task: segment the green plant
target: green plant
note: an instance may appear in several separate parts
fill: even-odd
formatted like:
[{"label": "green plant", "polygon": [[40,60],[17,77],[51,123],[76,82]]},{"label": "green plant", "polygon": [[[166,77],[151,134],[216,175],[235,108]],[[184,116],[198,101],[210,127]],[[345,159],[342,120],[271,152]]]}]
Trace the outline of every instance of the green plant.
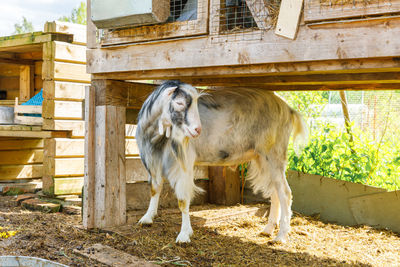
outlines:
[{"label": "green plant", "polygon": [[315,130],[310,137],[310,141],[303,151],[301,155],[296,155],[292,149],[290,150],[289,163],[289,168],[307,173],[316,174],[337,179],[370,185],[377,186],[391,190],[400,189],[400,143],[397,139],[389,138],[381,139],[380,142],[376,142],[356,128],[353,142],[349,142],[350,138],[344,130],[339,130],[335,127],[331,125],[326,125],[319,130]]}]

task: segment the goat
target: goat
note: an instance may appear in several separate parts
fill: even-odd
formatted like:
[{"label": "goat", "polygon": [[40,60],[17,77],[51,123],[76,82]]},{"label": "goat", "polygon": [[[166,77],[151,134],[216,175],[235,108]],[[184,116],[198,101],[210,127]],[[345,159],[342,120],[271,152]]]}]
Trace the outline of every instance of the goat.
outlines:
[{"label": "goat", "polygon": [[[292,195],[285,176],[289,138],[294,127],[294,138],[306,134],[305,125],[300,114],[293,110],[280,98],[271,92],[257,89],[239,88],[222,88],[205,94],[199,93],[193,86],[177,81],[167,81],[159,86],[145,101],[139,113],[136,137],[142,161],[149,174],[151,186],[151,200],[147,211],[138,224],[151,224],[157,211],[160,194],[164,179],[168,180],[175,192],[182,215],[181,230],[175,242],[189,242],[193,231],[190,223],[189,205],[194,194],[203,191],[194,185],[194,164],[213,166],[227,165],[231,166],[250,161],[247,178],[256,192],[262,192],[263,196],[271,199],[271,206],[267,225],[263,231],[266,234],[271,235],[276,226],[280,223],[280,229],[274,241],[286,242],[290,226]],[[169,139],[164,133],[165,128],[171,128]]]}]

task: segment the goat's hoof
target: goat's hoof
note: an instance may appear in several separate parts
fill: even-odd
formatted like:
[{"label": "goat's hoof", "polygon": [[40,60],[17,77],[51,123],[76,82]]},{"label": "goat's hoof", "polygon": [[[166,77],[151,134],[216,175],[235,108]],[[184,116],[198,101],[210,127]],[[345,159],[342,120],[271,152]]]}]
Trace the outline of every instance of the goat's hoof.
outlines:
[{"label": "goat's hoof", "polygon": [[191,242],[190,237],[190,233],[186,232],[181,232],[176,239],[176,243],[187,243]]},{"label": "goat's hoof", "polygon": [[263,235],[271,236],[272,235],[276,225],[274,224],[267,224],[267,225],[262,232]]},{"label": "goat's hoof", "polygon": [[286,243],[287,239],[287,235],[286,234],[282,234],[278,233],[278,235],[271,241],[274,243]]},{"label": "goat's hoof", "polygon": [[153,223],[153,219],[152,218],[147,216],[143,216],[139,221],[138,224],[141,225],[151,225]]}]

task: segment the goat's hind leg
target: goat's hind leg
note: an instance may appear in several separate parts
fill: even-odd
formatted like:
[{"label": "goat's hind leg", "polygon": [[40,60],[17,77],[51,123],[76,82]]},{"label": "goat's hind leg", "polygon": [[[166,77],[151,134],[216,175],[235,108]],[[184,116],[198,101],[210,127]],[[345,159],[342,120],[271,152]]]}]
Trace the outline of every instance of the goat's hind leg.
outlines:
[{"label": "goat's hind leg", "polygon": [[278,224],[280,217],[280,203],[279,198],[277,192],[274,187],[271,195],[270,204],[271,202],[270,209],[268,218],[268,222],[266,226],[263,231],[263,233],[271,236],[272,235],[274,230]]},{"label": "goat's hind leg", "polygon": [[291,208],[292,202],[292,195],[291,190],[287,182],[285,175],[284,169],[279,170],[278,180],[275,181],[275,187],[277,191],[281,209],[280,228],[278,234],[273,241],[278,242],[286,242],[288,234],[290,231],[290,222],[292,214]]},{"label": "goat's hind leg", "polygon": [[151,197],[148,209],[145,215],[140,219],[138,223],[144,225],[148,225],[153,223],[153,218],[156,216],[158,207],[159,200],[162,189],[163,182],[157,183],[153,180],[152,179],[151,188]]}]

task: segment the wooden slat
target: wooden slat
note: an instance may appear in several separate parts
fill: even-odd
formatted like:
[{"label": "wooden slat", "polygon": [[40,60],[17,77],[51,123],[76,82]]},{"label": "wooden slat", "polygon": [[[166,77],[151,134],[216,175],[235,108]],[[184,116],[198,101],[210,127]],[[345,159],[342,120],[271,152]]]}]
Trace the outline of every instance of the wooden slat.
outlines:
[{"label": "wooden slat", "polygon": [[22,101],[26,101],[30,99],[33,95],[34,85],[34,69],[33,67],[28,65],[29,66],[20,66],[20,94],[19,99]]},{"label": "wooden slat", "polygon": [[121,106],[126,107],[128,100],[128,91],[131,84],[127,82],[108,80],[93,80],[92,85],[96,91],[96,106],[106,105],[110,105]]},{"label": "wooden slat", "polygon": [[84,184],[84,180],[83,177],[67,177],[65,178],[54,178],[54,194],[57,195],[63,195],[78,194],[82,194],[82,189]]},{"label": "wooden slat", "polygon": [[[84,139],[77,139],[61,138],[57,138],[56,140],[55,138],[56,146],[56,151],[55,156],[58,157],[66,157],[81,156],[81,158],[84,154]],[[135,139],[129,139],[125,140],[125,154],[128,156],[138,156],[139,154],[137,144]]]},{"label": "wooden slat", "polygon": [[11,140],[7,139],[3,140],[4,139],[0,139],[0,149],[1,151],[10,150],[29,149],[38,148],[43,148],[43,139],[15,139]]},{"label": "wooden slat", "polygon": [[83,137],[84,135],[84,121],[74,120],[54,120],[52,119],[48,120],[44,117],[43,128],[43,129],[50,130],[61,130],[72,131],[72,136],[77,137]]},{"label": "wooden slat", "polygon": [[0,165],[0,180],[5,180],[24,179],[28,179],[41,178],[43,174],[43,164],[30,164],[28,165],[3,165],[5,166]]},{"label": "wooden slat", "polygon": [[56,146],[55,157],[66,157],[79,156],[83,157],[84,153],[84,139],[76,139],[62,138],[58,138],[56,139],[55,140]]},{"label": "wooden slat", "polygon": [[322,21],[326,20],[339,19],[360,17],[381,15],[386,14],[391,14],[400,12],[400,0],[382,1],[370,1],[366,2],[362,1],[355,1],[346,3],[328,4],[328,2],[325,3],[318,0],[308,0],[305,2],[304,15],[304,20],[306,23],[311,22]]},{"label": "wooden slat", "polygon": [[39,117],[22,116],[15,114],[14,117],[14,122],[15,124],[32,125],[42,125],[43,123],[43,118]]},{"label": "wooden slat", "polygon": [[0,151],[0,164],[2,165],[19,164],[42,163],[43,161],[43,150],[41,149],[32,149],[28,150],[8,151]]},{"label": "wooden slat", "polygon": [[45,89],[43,95],[44,99],[49,100],[83,100],[85,97],[85,89],[84,89],[87,84],[83,83],[66,82],[54,81],[45,81],[44,83]]},{"label": "wooden slat", "polygon": [[19,131],[13,130],[0,130],[0,137],[14,137],[35,138],[66,138],[71,137],[71,135],[70,131],[66,130],[67,131],[41,131],[21,130],[17,130]]},{"label": "wooden slat", "polygon": [[57,61],[68,62],[84,64],[86,63],[86,46],[80,45],[71,44],[63,42],[54,42],[55,44],[55,54],[54,59]]},{"label": "wooden slat", "polygon": [[0,64],[0,76],[5,77],[19,77],[20,73],[20,68],[21,66],[14,65]]},{"label": "wooden slat", "polygon": [[[317,30],[306,27],[301,27],[296,42],[279,37],[270,31],[264,33],[262,41],[250,42],[246,45],[241,42],[228,42],[223,45],[213,42],[211,37],[198,38],[179,40],[173,40],[166,42],[156,42],[151,44],[119,47],[112,49],[90,49],[87,54],[88,70],[91,73],[129,72],[134,71],[140,72],[154,70],[156,65],[158,70],[165,69],[164,73],[183,68],[195,68],[225,66],[239,66],[255,64],[287,63],[313,61],[359,59],[386,57],[397,57],[399,53],[400,41],[392,37],[400,35],[400,19],[385,18],[373,25],[357,24],[345,29],[339,27],[327,30],[323,29]],[[339,64],[339,69],[346,69],[347,67]]]},{"label": "wooden slat", "polygon": [[82,176],[84,175],[84,158],[82,157],[80,158],[56,158],[55,161],[55,166],[54,175],[55,177]]},{"label": "wooden slat", "polygon": [[[126,159],[126,178],[127,183],[132,183],[142,181],[148,181],[148,173],[146,170],[139,157],[130,157]],[[209,177],[208,167],[206,166],[195,166],[194,171],[194,177],[196,180],[199,179],[208,179]]]},{"label": "wooden slat", "polygon": [[14,113],[22,113],[37,114],[41,114],[42,112],[42,106],[24,105],[15,105],[14,108]]},{"label": "wooden slat", "polygon": [[[86,32],[87,40],[87,48],[89,48],[90,49],[99,47],[99,45],[97,41],[97,28],[94,24],[91,19],[91,8],[87,8],[87,34]],[[91,0],[87,0],[87,6],[90,7],[91,5]]]},{"label": "wooden slat", "polygon": [[41,76],[42,74],[42,69],[43,61],[41,60],[39,61],[34,61],[34,74],[38,76]]},{"label": "wooden slat", "polygon": [[[82,64],[69,63],[61,62],[54,62],[44,61],[44,65],[43,74],[43,79],[50,80],[65,81],[78,82],[89,83],[91,79],[90,75],[86,73],[86,65]],[[53,70],[51,64],[55,64]]]},{"label": "wooden slat", "polygon": [[[150,184],[147,182],[137,182],[135,183],[130,183],[126,184],[127,210],[144,210],[148,208],[149,203],[151,195],[150,192]],[[178,202],[175,195],[174,189],[165,181],[160,197],[159,206],[162,208],[169,208],[178,206]],[[202,194],[197,194],[191,202],[192,205],[202,205],[208,202],[208,180],[196,180],[195,185],[203,189],[206,192]],[[180,211],[177,209],[175,210],[178,212]],[[138,221],[136,219],[135,223]]]},{"label": "wooden slat", "polygon": [[[96,128],[95,123],[96,119],[95,92],[96,94],[94,87],[90,86],[85,86],[85,103],[86,101],[85,110],[85,145],[84,149],[85,153],[84,164],[84,178],[83,201],[82,222],[83,226],[87,229],[91,229],[96,227],[95,218],[96,183],[95,168],[96,165],[95,160],[96,156],[95,151],[96,146],[95,145],[96,139],[95,132]],[[87,18],[90,20],[90,17]]]},{"label": "wooden slat", "polygon": [[291,39],[294,39],[296,35],[299,21],[303,3],[303,0],[282,0],[280,7],[280,9],[276,27],[275,34]]},{"label": "wooden slat", "polygon": [[50,195],[54,195],[54,183],[55,161],[55,141],[52,137],[52,139],[45,139],[44,142],[44,153],[43,166],[44,164],[43,173],[42,184],[44,193]]},{"label": "wooden slat", "polygon": [[47,119],[83,119],[83,102],[79,101],[69,101],[49,100],[44,100],[43,107],[43,117]]},{"label": "wooden slat", "polygon": [[[47,22],[44,27],[44,32],[58,33],[71,34],[73,35],[73,43],[84,45],[86,44],[86,26],[84,25],[77,24],[66,22],[58,21],[54,21],[52,22]],[[89,4],[88,7],[90,6]],[[90,9],[89,7],[88,10]]]},{"label": "wooden slat", "polygon": [[39,32],[30,33],[3,37],[0,37],[0,51],[11,51],[10,47],[29,47],[28,50],[31,49],[31,44],[40,44],[53,41],[57,41],[72,42],[72,35],[59,33],[54,34]]}]

